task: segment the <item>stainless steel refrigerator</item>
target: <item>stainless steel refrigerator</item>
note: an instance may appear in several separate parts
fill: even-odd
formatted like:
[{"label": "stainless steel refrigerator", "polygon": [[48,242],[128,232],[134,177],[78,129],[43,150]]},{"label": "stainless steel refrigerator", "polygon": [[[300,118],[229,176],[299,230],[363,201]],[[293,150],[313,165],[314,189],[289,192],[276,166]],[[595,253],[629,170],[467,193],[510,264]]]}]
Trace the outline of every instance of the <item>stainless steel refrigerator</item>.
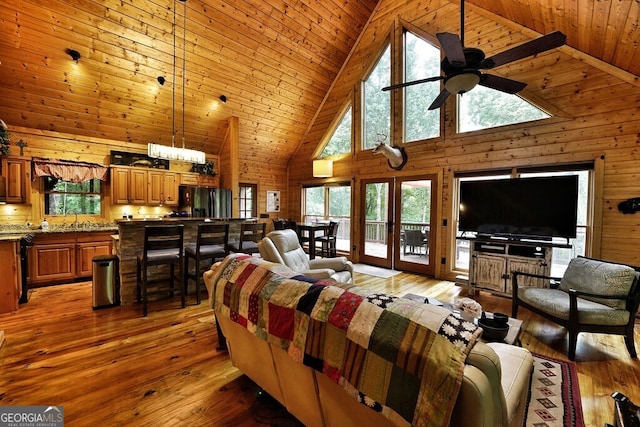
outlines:
[{"label": "stainless steel refrigerator", "polygon": [[232,211],[232,190],[200,187],[180,187],[180,209],[187,212],[194,217],[221,218],[227,218],[231,217]]}]

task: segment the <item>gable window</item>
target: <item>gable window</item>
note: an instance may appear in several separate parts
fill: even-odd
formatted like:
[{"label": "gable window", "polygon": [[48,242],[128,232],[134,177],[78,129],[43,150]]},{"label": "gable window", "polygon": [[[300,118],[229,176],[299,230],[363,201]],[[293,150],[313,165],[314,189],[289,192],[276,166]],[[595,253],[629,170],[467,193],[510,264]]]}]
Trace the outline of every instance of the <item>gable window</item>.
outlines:
[{"label": "gable window", "polygon": [[239,189],[239,214],[240,218],[252,218],[257,217],[257,184],[240,184]]},{"label": "gable window", "polygon": [[547,113],[516,94],[509,94],[493,89],[478,85],[471,91],[457,96],[458,104],[458,132],[465,132],[543,119],[551,117]]},{"label": "gable window", "polygon": [[100,215],[101,211],[101,181],[98,179],[91,179],[87,181],[76,183],[71,182],[49,176],[44,178],[44,211],[45,215],[71,215],[75,214]]},{"label": "gable window", "polygon": [[374,68],[366,80],[363,85],[363,100],[364,104],[363,121],[363,149],[373,149],[379,142],[389,138],[390,132],[390,120],[391,116],[390,95],[390,91],[381,91],[382,88],[390,85],[390,45],[387,46]]},{"label": "gable window", "polygon": [[333,132],[331,137],[318,158],[324,158],[337,155],[351,153],[352,114],[352,109],[350,105],[343,115],[338,125]]},{"label": "gable window", "polygon": [[[405,87],[404,135],[404,141],[411,142],[440,136],[440,110],[428,110],[425,105],[426,100],[434,100],[439,94],[441,86],[440,81],[435,81]],[[404,31],[405,44],[404,48],[405,64],[405,77],[404,81],[408,82],[440,75],[440,50],[436,47],[408,31]]]}]

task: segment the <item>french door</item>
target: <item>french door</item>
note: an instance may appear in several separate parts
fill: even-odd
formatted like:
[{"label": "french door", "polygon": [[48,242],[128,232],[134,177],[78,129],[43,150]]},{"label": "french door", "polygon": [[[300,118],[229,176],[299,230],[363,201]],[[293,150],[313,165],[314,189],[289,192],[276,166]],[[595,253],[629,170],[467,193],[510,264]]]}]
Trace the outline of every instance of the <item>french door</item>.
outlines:
[{"label": "french door", "polygon": [[405,177],[362,180],[361,195],[360,246],[362,250],[360,258],[361,262],[386,268],[390,268],[430,275],[434,274],[436,231],[434,220],[436,193],[436,175],[427,175],[415,177]]}]

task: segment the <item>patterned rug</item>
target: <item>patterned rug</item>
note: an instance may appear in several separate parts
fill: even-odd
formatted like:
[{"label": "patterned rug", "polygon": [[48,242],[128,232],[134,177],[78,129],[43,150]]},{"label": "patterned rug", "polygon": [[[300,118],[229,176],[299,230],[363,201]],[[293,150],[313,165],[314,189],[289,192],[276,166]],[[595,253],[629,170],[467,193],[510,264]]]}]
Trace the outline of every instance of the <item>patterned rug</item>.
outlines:
[{"label": "patterned rug", "polygon": [[584,423],[578,381],[574,363],[534,354],[534,369],[528,403],[526,419],[526,427],[584,426]]}]

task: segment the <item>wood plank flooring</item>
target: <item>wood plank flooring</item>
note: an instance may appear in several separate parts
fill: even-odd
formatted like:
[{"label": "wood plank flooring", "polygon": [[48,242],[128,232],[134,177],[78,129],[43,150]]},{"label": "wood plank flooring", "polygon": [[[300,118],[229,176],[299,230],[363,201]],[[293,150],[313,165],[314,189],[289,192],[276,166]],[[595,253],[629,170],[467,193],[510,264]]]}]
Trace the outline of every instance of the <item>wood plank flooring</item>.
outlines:
[{"label": "wood plank flooring", "polygon": [[[150,303],[148,317],[143,319],[139,305],[95,310],[91,308],[91,282],[32,289],[29,302],[20,306],[17,312],[0,315],[0,330],[4,330],[6,340],[0,351],[0,405],[64,405],[66,426],[116,425],[137,426],[240,426],[283,425],[272,411],[264,411],[261,400],[256,398],[257,388],[231,364],[226,352],[216,350],[217,336],[212,312],[205,301],[195,306],[195,296],[190,296],[187,307],[181,310],[179,297]],[[580,333],[576,359],[586,426],[599,426],[613,422],[613,401],[609,396],[614,391],[621,391],[634,401],[640,403],[640,362],[628,356],[622,337]],[[459,295],[466,296],[466,288],[420,276],[404,273],[385,279],[355,273],[358,285],[398,296],[413,292],[451,302]],[[534,352],[566,360],[566,339],[565,330],[523,309],[519,316],[525,323],[521,344]],[[481,292],[476,298],[486,310],[510,313],[510,300]],[[640,327],[636,326],[636,345],[640,348]]]}]

